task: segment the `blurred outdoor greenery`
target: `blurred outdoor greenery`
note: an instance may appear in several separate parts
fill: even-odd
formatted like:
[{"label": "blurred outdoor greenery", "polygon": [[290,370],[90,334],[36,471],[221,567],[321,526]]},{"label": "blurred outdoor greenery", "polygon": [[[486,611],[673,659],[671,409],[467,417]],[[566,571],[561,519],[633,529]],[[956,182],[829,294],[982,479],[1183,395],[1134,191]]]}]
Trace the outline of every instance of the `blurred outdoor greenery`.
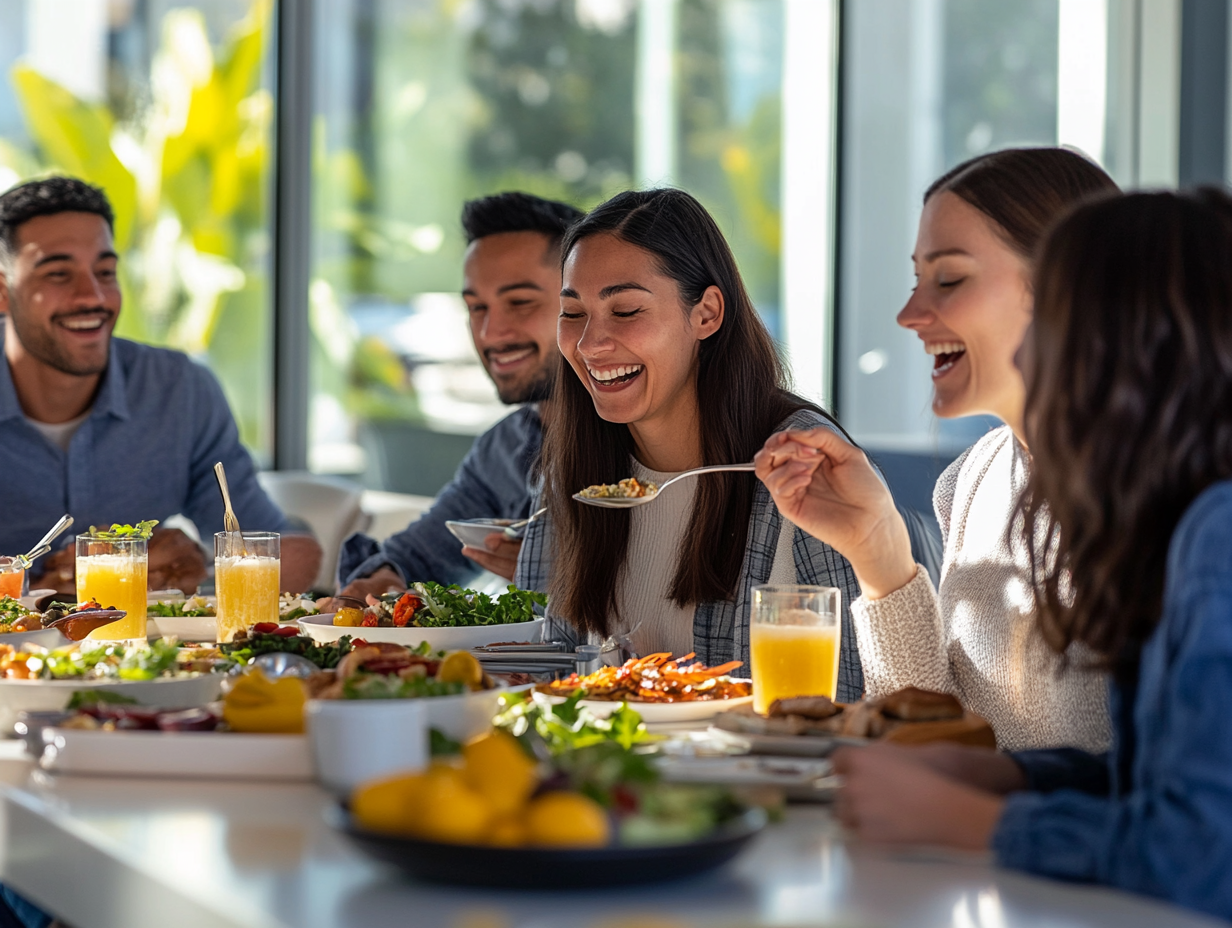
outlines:
[{"label": "blurred outdoor greenery", "polygon": [[116,334],[178,349],[205,360],[222,381],[246,444],[259,453],[269,451],[270,345],[268,200],[273,97],[261,79],[273,0],[256,0],[219,49],[211,46],[200,11],[188,8],[170,10],[162,20],[159,47],[152,60],[148,105],[120,121],[107,104],[86,102],[21,61],[14,65],[10,75],[34,148],[27,152],[10,143],[0,146],[0,162],[23,179],[47,173],[68,173],[104,188],[114,208],[124,306]]},{"label": "blurred outdoor greenery", "polygon": [[[458,219],[463,200],[504,190],[520,189],[589,208],[636,183],[638,4],[629,0],[434,0],[397,4],[336,0],[317,12],[317,114],[313,129],[313,259],[309,311],[312,330],[312,410],[324,398],[352,420],[422,418],[407,362],[386,340],[356,326],[352,311],[357,302],[407,307],[421,293],[458,293],[464,244]],[[273,0],[251,0],[232,23],[207,3],[150,10],[148,72],[128,74],[105,102],[86,102],[20,60],[9,75],[27,125],[28,143],[0,139],[0,165],[23,179],[54,170],[76,175],[105,188],[115,207],[125,305],[117,334],[186,351],[209,365],[221,379],[247,445],[267,462],[272,448],[271,182],[273,166]],[[779,299],[779,169],[782,0],[678,0],[675,55],[676,181],[712,210],[732,245],[755,301],[774,329]]]}]

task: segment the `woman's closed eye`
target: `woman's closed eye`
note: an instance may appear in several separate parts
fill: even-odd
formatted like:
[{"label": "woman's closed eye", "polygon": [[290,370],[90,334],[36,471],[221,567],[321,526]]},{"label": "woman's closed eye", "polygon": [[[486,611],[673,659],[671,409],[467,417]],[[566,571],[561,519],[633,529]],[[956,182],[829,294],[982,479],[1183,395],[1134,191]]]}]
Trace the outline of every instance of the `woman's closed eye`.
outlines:
[{"label": "woman's closed eye", "polygon": [[582,318],[585,314],[580,312],[572,313],[562,309],[559,318],[566,319],[575,319]]},{"label": "woman's closed eye", "polygon": [[956,278],[940,279],[938,281],[938,286],[942,288],[953,288],[965,281],[966,277],[954,277]]}]

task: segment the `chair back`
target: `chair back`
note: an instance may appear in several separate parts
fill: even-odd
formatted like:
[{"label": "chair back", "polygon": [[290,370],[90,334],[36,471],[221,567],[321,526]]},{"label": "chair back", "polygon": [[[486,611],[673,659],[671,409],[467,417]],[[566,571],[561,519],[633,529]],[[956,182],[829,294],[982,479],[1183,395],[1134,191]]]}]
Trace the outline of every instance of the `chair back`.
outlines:
[{"label": "chair back", "polygon": [[321,569],[313,585],[314,589],[333,592],[336,586],[336,571],[341,544],[352,533],[366,530],[371,519],[361,508],[362,489],[359,485],[341,478],[296,471],[267,471],[259,474],[258,479],[267,494],[288,516],[302,521],[311,528],[323,550]]}]

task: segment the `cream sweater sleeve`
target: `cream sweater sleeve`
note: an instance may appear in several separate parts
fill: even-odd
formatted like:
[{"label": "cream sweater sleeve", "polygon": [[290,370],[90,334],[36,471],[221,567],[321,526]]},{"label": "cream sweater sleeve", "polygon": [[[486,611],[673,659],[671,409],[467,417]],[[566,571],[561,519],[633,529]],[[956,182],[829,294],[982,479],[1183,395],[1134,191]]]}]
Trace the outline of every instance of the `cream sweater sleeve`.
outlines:
[{"label": "cream sweater sleeve", "polygon": [[944,628],[937,594],[924,567],[917,564],[916,575],[908,584],[880,599],[868,600],[862,597],[852,603],[851,609],[864,675],[866,697],[878,697],[910,685],[941,692],[958,693],[944,646]]}]

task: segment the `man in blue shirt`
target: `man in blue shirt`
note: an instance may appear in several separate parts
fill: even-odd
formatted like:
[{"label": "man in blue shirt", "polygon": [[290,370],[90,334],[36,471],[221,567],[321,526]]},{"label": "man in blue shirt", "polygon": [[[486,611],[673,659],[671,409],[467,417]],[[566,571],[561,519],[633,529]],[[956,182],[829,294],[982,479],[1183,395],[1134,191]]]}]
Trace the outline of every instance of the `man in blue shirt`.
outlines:
[{"label": "man in blue shirt", "polygon": [[[192,519],[206,545],[223,526],[221,497],[212,470],[216,461],[224,462],[237,515],[246,530],[294,531],[284,515],[261,490],[219,384],[209,371],[180,353],[111,337],[121,306],[111,207],[102,191],[73,178],[53,177],[17,186],[0,196],[0,311],[4,316],[0,373],[0,555],[27,551],[64,512],[74,516],[76,528],[166,518],[177,513]],[[152,589],[176,586],[189,592],[205,575],[204,552],[180,531],[157,531],[150,543],[149,583]],[[320,564],[321,548],[309,535],[287,535],[282,538],[283,589],[301,591],[310,585]],[[73,590],[72,545],[41,562],[44,572],[31,583]]]},{"label": "man in blue shirt", "polygon": [[565,230],[583,214],[571,206],[521,193],[506,193],[466,202],[461,221],[468,242],[463,271],[463,296],[468,306],[472,337],[478,354],[503,403],[524,405],[479,437],[428,513],[380,545],[363,534],[350,537],[342,549],[339,568],[340,595],[360,598],[406,587],[407,582],[425,580],[465,584],[483,568],[512,579],[520,543],[508,541],[498,534],[487,536],[487,549],[463,548],[445,527],[445,521],[486,517],[519,519],[528,516],[532,493],[532,468],[541,444],[541,425],[537,405],[549,399],[559,364],[556,331],[561,283],[559,247]]}]

